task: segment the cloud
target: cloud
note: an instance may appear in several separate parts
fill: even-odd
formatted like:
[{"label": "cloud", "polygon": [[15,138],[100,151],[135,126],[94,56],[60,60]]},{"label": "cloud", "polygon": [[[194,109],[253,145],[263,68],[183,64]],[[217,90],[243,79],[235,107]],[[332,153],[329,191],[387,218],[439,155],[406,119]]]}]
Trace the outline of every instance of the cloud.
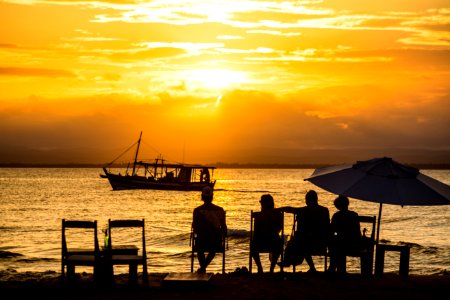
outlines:
[{"label": "cloud", "polygon": [[277,30],[265,30],[260,29],[256,30],[248,30],[247,33],[252,34],[274,35],[277,36],[283,36],[288,37],[299,36],[302,34],[299,32],[284,32]]},{"label": "cloud", "polygon": [[133,49],[122,51],[116,51],[108,55],[114,60],[140,61],[148,59],[157,59],[162,58],[173,57],[184,54],[185,52],[184,50],[176,48],[161,47],[159,48],[155,48],[147,50],[141,49],[143,50],[137,50]]},{"label": "cloud", "polygon": [[243,38],[240,36],[223,35],[220,35],[216,37],[218,38],[216,39],[229,40],[239,40]]},{"label": "cloud", "polygon": [[0,43],[0,48],[9,48],[13,49],[18,48],[18,46],[14,44]]},{"label": "cloud", "polygon": [[38,77],[75,77],[75,75],[70,71],[58,69],[35,68],[29,68],[7,67],[0,67],[0,75],[5,76],[15,76]]},{"label": "cloud", "polygon": [[202,43],[182,42],[148,42],[144,43],[141,43],[137,45],[139,46],[143,46],[151,49],[160,48],[173,48],[182,49],[186,51],[195,51],[214,48],[219,48],[224,46],[224,44],[222,43]]},{"label": "cloud", "polygon": [[5,1],[0,3],[3,27],[7,28],[0,44],[0,90],[0,129],[3,142],[44,149],[77,145],[119,147],[135,132],[143,131],[173,156],[179,155],[181,140],[196,154],[195,160],[206,159],[213,161],[238,157],[252,159],[258,149],[276,160],[277,156],[302,149],[334,149],[402,147],[409,149],[424,148],[448,149],[449,57],[449,9],[444,1],[339,1],[180,1]]},{"label": "cloud", "polygon": [[[233,154],[250,159],[257,149],[273,157],[273,163],[278,158],[282,160],[283,153],[316,149],[388,149],[392,148],[415,149],[438,149],[450,151],[449,115],[450,109],[446,104],[450,99],[448,91],[434,97],[406,93],[401,94],[374,86],[341,87],[308,90],[282,98],[269,93],[246,90],[237,90],[224,94],[217,106],[217,98],[202,98],[178,94],[174,86],[172,91],[147,98],[111,94],[85,98],[55,99],[32,98],[3,105],[0,111],[0,130],[3,144],[27,146],[36,149],[53,148],[73,148],[78,146],[111,149],[122,148],[133,142],[133,132],[136,137],[141,130],[149,143],[173,160],[181,160],[182,150],[180,144],[184,141],[189,152],[189,161],[204,162],[226,161],[233,162]],[[64,110],[56,109],[57,102]],[[407,103],[398,99],[410,99]]]}]

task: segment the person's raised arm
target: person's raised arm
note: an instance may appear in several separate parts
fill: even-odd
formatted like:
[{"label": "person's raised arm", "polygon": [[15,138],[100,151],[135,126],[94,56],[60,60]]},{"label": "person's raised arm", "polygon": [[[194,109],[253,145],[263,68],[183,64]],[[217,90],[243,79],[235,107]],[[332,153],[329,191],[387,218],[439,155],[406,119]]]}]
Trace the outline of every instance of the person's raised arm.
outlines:
[{"label": "person's raised arm", "polygon": [[288,206],[284,206],[282,207],[276,208],[277,210],[288,213],[297,213],[298,209],[299,208]]}]

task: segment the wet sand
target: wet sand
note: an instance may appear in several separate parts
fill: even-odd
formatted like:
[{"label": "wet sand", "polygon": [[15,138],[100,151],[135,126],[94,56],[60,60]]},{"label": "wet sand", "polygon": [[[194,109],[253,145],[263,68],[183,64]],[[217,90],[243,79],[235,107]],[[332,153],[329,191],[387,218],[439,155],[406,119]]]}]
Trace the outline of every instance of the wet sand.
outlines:
[{"label": "wet sand", "polygon": [[101,287],[95,286],[92,281],[92,275],[84,273],[79,276],[73,285],[61,284],[59,273],[51,271],[39,273],[35,272],[18,273],[13,270],[0,271],[0,288],[3,299],[20,299],[33,297],[35,299],[165,299],[169,300],[183,299],[333,299],[444,299],[450,292],[450,275],[414,275],[407,277],[402,277],[396,274],[386,274],[382,277],[365,278],[358,274],[349,274],[339,277],[319,272],[315,274],[298,273],[252,274],[213,274],[209,282],[174,282],[170,283],[163,280],[167,274],[150,274],[150,285],[146,288],[139,279],[137,286],[129,286],[127,274],[115,275],[115,286]]}]

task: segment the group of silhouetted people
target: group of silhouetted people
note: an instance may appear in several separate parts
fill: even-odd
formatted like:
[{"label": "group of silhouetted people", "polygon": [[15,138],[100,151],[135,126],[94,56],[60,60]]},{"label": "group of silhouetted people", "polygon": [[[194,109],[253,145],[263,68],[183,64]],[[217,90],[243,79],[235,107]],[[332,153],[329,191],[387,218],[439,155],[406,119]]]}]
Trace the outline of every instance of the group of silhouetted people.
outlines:
[{"label": "group of silhouetted people", "polygon": [[[338,211],[330,218],[329,210],[318,203],[318,194],[313,190],[309,190],[305,196],[306,206],[300,207],[287,206],[276,208],[273,197],[269,194],[262,195],[260,201],[261,209],[254,221],[254,229],[251,242],[250,254],[255,262],[259,273],[264,273],[259,254],[263,252],[270,254],[270,272],[272,273],[276,265],[286,267],[299,265],[306,261],[309,267],[308,272],[316,272],[312,255],[330,255],[330,265],[327,272],[345,272],[346,253],[359,248],[361,243],[360,225],[357,213],[348,209],[350,200],[344,196],[338,196],[333,202]],[[193,231],[195,235],[198,260],[201,267],[196,271],[203,274],[217,252],[224,249],[223,241],[227,233],[227,228],[224,209],[219,206],[212,204],[213,196],[213,190],[209,187],[205,187],[202,191],[202,198],[204,204],[194,209],[193,218]],[[283,212],[294,214],[295,227],[291,238],[284,249],[284,239],[280,234],[283,228]],[[277,262],[284,250],[283,261]]]}]

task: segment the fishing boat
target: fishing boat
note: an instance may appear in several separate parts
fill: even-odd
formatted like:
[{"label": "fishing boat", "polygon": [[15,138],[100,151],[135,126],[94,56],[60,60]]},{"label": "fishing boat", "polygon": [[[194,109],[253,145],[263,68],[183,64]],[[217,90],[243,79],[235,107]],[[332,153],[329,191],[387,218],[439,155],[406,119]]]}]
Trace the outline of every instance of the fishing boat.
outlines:
[{"label": "fishing boat", "polygon": [[[189,191],[201,191],[206,185],[214,189],[216,181],[212,179],[214,170],[217,167],[197,164],[176,163],[165,160],[161,155],[153,160],[149,161],[139,160],[139,149],[141,144],[142,132],[141,132],[139,140],[113,161],[103,167],[104,174],[100,174],[100,177],[108,179],[113,190],[147,189],[160,190]],[[123,174],[112,170],[112,166],[122,155],[131,150],[136,145],[136,151],[134,157],[134,161],[130,162]]]}]

